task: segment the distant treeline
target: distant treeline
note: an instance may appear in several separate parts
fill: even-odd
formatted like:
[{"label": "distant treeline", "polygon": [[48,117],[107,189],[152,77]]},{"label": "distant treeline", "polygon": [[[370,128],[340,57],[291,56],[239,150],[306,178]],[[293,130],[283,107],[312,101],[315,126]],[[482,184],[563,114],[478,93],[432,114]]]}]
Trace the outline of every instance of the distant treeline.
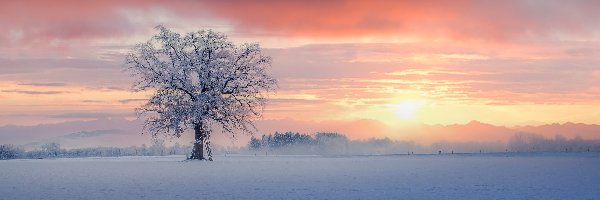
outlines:
[{"label": "distant treeline", "polygon": [[27,151],[17,146],[8,144],[0,145],[0,160],[13,159],[33,159],[56,158],[96,157],[108,157],[131,156],[154,156],[177,155],[184,155],[189,153],[191,146],[182,146],[177,143],[172,146],[168,147],[165,146],[163,141],[157,140],[149,146],[143,145],[139,147],[135,146],[129,147],[104,147],[86,148],[64,149],[57,143],[50,143],[42,145],[39,149]]},{"label": "distant treeline", "polygon": [[[321,132],[313,135],[294,132],[287,132],[281,133],[275,133],[251,138],[246,147],[232,147],[228,148],[215,145],[214,151],[218,154],[293,154],[316,155],[371,155],[424,153],[428,154],[449,153],[528,152],[600,152],[600,140],[588,140],[577,137],[571,139],[558,135],[553,138],[546,138],[540,135],[528,133],[516,133],[506,143],[500,142],[438,142],[427,146],[419,145],[412,141],[403,141],[386,138],[381,139],[375,138],[364,140],[350,140],[345,135],[333,132]],[[166,148],[164,141],[157,139],[150,146],[114,147],[105,147],[64,149],[57,143],[42,144],[38,149],[27,151],[18,146],[8,144],[0,145],[0,160],[11,159],[32,159],[55,158],[140,156],[188,155],[191,149],[191,145],[181,145],[177,143]]]},{"label": "distant treeline", "polygon": [[514,151],[525,152],[558,152],[562,151],[567,152],[579,152],[600,151],[600,140],[588,140],[577,137],[569,139],[561,135],[557,135],[553,138],[546,138],[541,135],[529,133],[517,133],[508,141],[508,148]]},{"label": "distant treeline", "polygon": [[278,154],[305,154],[328,155],[353,155],[376,154],[388,154],[407,153],[413,151],[421,151],[421,148],[412,141],[395,141],[388,138],[379,139],[375,138],[364,140],[349,140],[345,135],[332,132],[321,132],[313,135],[290,132],[281,133],[277,132],[273,134],[263,135],[259,138],[252,136],[248,144],[248,149],[253,152],[262,151],[266,153],[270,152]]},{"label": "distant treeline", "polygon": [[437,142],[427,146],[419,145],[412,141],[406,141],[392,140],[388,138],[379,139],[375,138],[364,140],[349,140],[345,135],[337,133],[317,133],[313,135],[291,132],[281,133],[277,132],[273,134],[267,134],[257,137],[252,136],[247,146],[250,151],[256,153],[260,151],[266,154],[270,152],[276,154],[305,154],[328,155],[359,155],[392,154],[435,153],[476,153],[499,152],[600,152],[600,140],[587,140],[576,137],[576,138],[569,139],[559,135],[554,138],[545,138],[541,135],[529,133],[517,133],[513,135],[507,143],[499,142]]}]

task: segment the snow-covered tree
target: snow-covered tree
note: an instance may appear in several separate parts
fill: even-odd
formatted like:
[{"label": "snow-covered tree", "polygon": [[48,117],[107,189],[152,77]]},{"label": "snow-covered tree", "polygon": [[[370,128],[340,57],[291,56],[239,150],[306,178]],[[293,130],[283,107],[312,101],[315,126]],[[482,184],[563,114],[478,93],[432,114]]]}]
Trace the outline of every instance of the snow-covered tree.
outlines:
[{"label": "snow-covered tree", "polygon": [[41,145],[41,147],[42,151],[46,153],[48,157],[58,157],[60,153],[62,150],[59,143],[52,142],[50,143],[49,143]]},{"label": "snow-covered tree", "polygon": [[0,160],[10,159],[14,159],[19,158],[24,155],[24,150],[20,148],[13,145],[7,144],[3,144],[1,145],[0,146]]},{"label": "snow-covered tree", "polygon": [[[133,84],[136,91],[150,91],[154,93],[146,103],[137,110],[140,116],[145,116],[145,129],[154,136],[164,133],[178,137],[187,129],[193,129],[195,134],[194,145],[190,159],[205,159],[212,160],[210,144],[210,137],[214,127],[220,127],[223,132],[231,133],[234,137],[237,132],[251,133],[256,130],[253,124],[254,120],[261,117],[268,93],[276,89],[276,80],[266,72],[271,65],[271,58],[263,54],[258,44],[248,44],[236,45],[229,41],[225,34],[209,30],[202,30],[181,35],[162,26],[156,26],[159,33],[153,36],[149,41],[136,45],[127,56],[126,61],[127,70],[138,80]],[[204,157],[204,147],[207,152],[207,158]]]},{"label": "snow-covered tree", "polygon": [[249,142],[248,146],[250,150],[259,150],[261,147],[261,141],[258,140],[258,139],[253,136],[252,136]]}]

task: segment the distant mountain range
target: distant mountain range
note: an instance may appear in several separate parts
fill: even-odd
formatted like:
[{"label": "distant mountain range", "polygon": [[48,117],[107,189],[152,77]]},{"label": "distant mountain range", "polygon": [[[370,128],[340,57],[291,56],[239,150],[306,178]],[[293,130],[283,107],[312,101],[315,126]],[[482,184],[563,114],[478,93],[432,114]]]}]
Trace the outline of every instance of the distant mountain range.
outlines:
[{"label": "distant mountain range", "polygon": [[47,143],[59,143],[62,147],[69,148],[93,147],[98,146],[128,146],[132,145],[131,139],[136,139],[131,137],[131,135],[127,131],[119,129],[109,129],[105,130],[82,131],[54,137],[41,139],[34,142],[30,142],[22,146],[28,149],[32,149],[40,146]]},{"label": "distant mountain range", "polygon": [[124,146],[139,145],[150,142],[149,136],[139,134],[141,130],[141,124],[137,121],[131,121],[123,119],[101,119],[90,121],[80,121],[51,124],[46,124],[31,126],[23,126],[9,125],[0,127],[0,143],[5,144],[15,144],[22,145],[26,148],[35,148],[42,144],[53,142],[60,143],[63,147],[70,148],[104,146]]},{"label": "distant mountain range", "polygon": [[409,137],[415,140],[434,142],[439,140],[457,142],[471,141],[486,142],[497,142],[495,141],[505,142],[516,133],[532,133],[541,135],[545,137],[554,137],[560,135],[570,138],[579,137],[587,139],[600,139],[600,125],[575,123],[553,124],[534,126],[517,126],[513,127],[497,126],[476,121],[472,121],[466,124],[440,125],[422,125],[413,132]]},{"label": "distant mountain range", "polygon": [[[576,123],[550,124],[535,126],[517,126],[513,127],[497,126],[476,121],[472,121],[466,124],[438,125],[414,124],[389,125],[378,121],[365,119],[350,121],[324,121],[320,122],[308,121],[301,121],[289,119],[265,120],[257,122],[260,135],[277,131],[282,132],[289,131],[306,133],[325,132],[335,132],[342,133],[353,139],[366,139],[374,137],[381,138],[386,137],[399,140],[409,140],[424,144],[431,144],[437,142],[477,142],[481,143],[500,142],[506,142],[516,133],[533,133],[548,137],[559,135],[569,138],[580,137],[584,139],[600,139],[600,125]],[[142,127],[140,122],[123,119],[98,119],[100,120],[69,122],[54,124],[46,124],[31,126],[18,126],[12,125],[0,126],[0,144],[13,144],[22,145],[26,148],[35,148],[43,143],[56,142],[67,148],[106,146],[127,146],[149,144],[150,136],[140,134]],[[238,146],[245,145],[249,137],[248,135],[237,135],[233,141],[231,135],[224,135],[216,132],[213,138],[215,143],[225,146]],[[186,143],[192,140],[191,133],[178,140],[173,138],[174,142]]]}]

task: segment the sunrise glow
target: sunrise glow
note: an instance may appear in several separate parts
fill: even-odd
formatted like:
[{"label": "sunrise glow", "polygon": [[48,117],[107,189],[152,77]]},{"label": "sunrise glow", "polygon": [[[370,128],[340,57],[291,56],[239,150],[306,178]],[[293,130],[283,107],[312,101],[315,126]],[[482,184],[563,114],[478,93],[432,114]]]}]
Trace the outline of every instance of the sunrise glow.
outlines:
[{"label": "sunrise glow", "polygon": [[397,117],[403,120],[409,120],[414,118],[415,116],[420,110],[424,105],[424,102],[420,101],[412,100],[405,100],[398,104],[392,105],[391,104],[391,109],[393,110]]},{"label": "sunrise glow", "polygon": [[[268,7],[248,1],[223,2],[217,1],[178,1],[173,3],[156,1],[96,2],[64,1],[57,6],[50,2],[6,1],[0,3],[0,66],[0,125],[33,125],[104,119],[136,119],[134,110],[148,98],[148,94],[132,92],[132,78],[123,72],[124,57],[129,48],[155,34],[154,27],[161,24],[181,33],[203,29],[212,29],[225,33],[236,43],[257,42],[274,61],[269,73],[278,79],[278,89],[269,98],[259,125],[260,130],[266,132],[281,130],[317,131],[321,129],[345,132],[357,138],[376,136],[410,138],[407,124],[440,125],[466,124],[472,121],[507,127],[569,123],[600,124],[600,31],[598,3],[591,1],[578,1],[564,5],[560,2],[548,3],[525,1],[459,1],[436,3],[417,1],[270,2]],[[454,136],[464,141],[470,138]]]}]

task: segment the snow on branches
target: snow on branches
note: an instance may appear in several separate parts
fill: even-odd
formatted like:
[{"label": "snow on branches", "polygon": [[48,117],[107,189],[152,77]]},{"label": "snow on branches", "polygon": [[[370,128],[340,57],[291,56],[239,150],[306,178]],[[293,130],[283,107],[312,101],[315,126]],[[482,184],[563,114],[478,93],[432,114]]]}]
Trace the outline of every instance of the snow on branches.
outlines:
[{"label": "snow on branches", "polygon": [[225,34],[209,30],[202,30],[181,35],[162,26],[156,26],[159,33],[153,36],[149,41],[136,45],[129,53],[126,58],[127,69],[136,80],[133,87],[137,91],[150,91],[154,93],[145,104],[137,109],[139,116],[146,116],[145,128],[153,135],[164,133],[178,137],[186,130],[190,128],[206,133],[206,141],[212,124],[216,124],[225,131],[235,135],[235,131],[251,132],[256,131],[252,121],[259,118],[267,100],[267,94],[277,88],[276,80],[266,72],[271,65],[271,58],[262,54],[259,44],[248,44],[236,45],[229,41]]}]

